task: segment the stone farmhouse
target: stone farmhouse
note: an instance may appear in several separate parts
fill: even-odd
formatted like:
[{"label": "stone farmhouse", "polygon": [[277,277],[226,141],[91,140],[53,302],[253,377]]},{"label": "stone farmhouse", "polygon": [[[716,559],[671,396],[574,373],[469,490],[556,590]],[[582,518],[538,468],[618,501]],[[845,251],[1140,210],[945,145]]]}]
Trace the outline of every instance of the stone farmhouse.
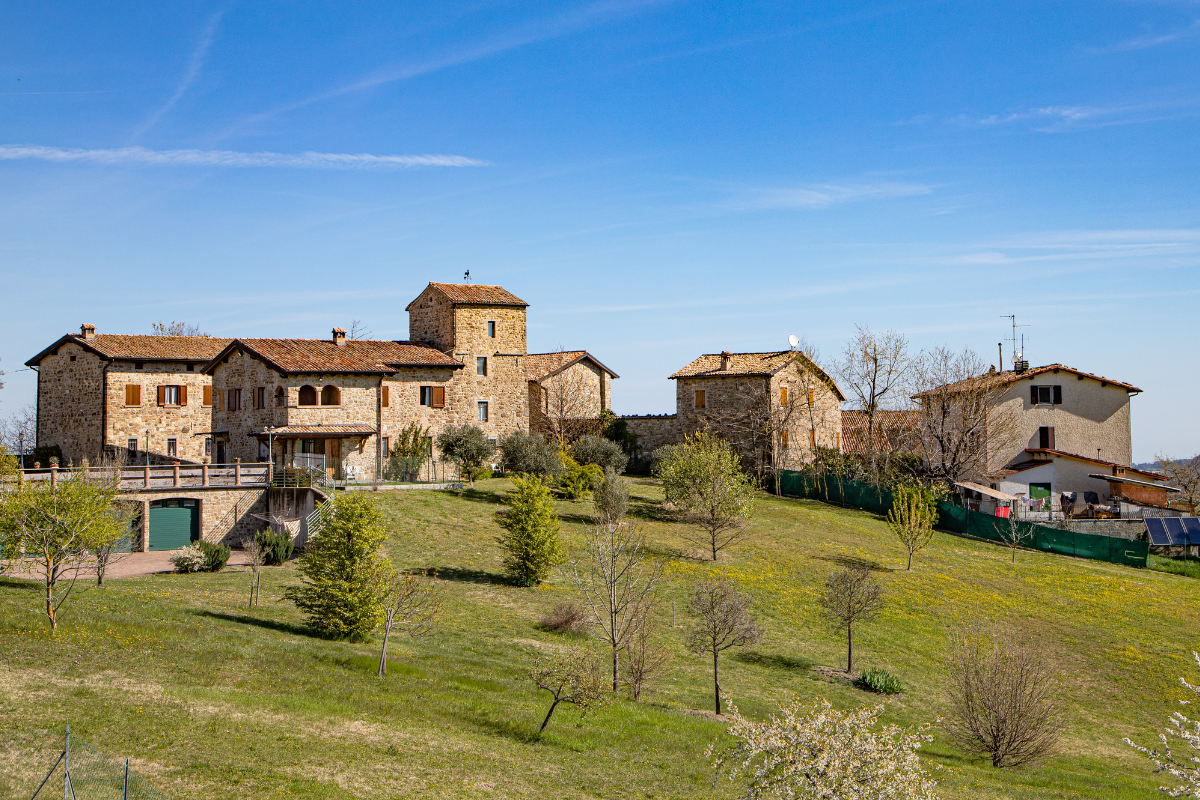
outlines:
[{"label": "stone farmhouse", "polygon": [[586,351],[561,351],[529,355],[526,360],[526,367],[531,429],[549,435],[558,434],[557,428],[564,427],[569,428],[598,419],[604,411],[611,411],[611,381],[619,376]]},{"label": "stone farmhouse", "polygon": [[477,424],[494,440],[515,429],[529,430],[532,389],[569,375],[579,382],[589,400],[588,414],[610,406],[613,373],[584,351],[574,351],[566,363],[556,363],[562,354],[526,354],[526,304],[501,286],[431,283],[409,305],[410,341],[348,341],[344,330],[335,327],[329,340],[98,335],[90,324],[60,339],[26,363],[38,371],[38,446],[59,445],[66,461],[76,463],[105,454],[135,463],[223,464],[236,462],[321,463],[335,479],[375,480],[395,434],[414,422],[429,429],[431,441],[447,425]]},{"label": "stone farmhouse", "polygon": [[815,447],[841,449],[841,404],[846,398],[831,377],[802,352],[731,353],[703,354],[670,376],[676,383],[676,413],[672,415],[624,416],[629,430],[637,434],[640,454],[647,458],[656,448],[680,442],[685,436],[704,431],[720,434],[733,442],[744,459],[757,470],[797,468],[813,460]]}]

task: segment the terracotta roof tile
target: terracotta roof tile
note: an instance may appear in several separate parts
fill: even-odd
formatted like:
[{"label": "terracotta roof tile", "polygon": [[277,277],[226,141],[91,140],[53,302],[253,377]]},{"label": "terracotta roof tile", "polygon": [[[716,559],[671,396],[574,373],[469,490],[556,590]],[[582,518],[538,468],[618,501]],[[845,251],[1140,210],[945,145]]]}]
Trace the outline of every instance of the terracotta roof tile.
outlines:
[{"label": "terracotta roof tile", "polygon": [[229,346],[230,350],[240,346],[261,358],[275,368],[283,372],[313,373],[318,372],[388,374],[403,366],[429,366],[461,368],[461,363],[431,346],[405,341],[349,340],[340,346],[331,340],[253,338],[233,340]]},{"label": "terracotta roof tile", "polygon": [[528,381],[540,381],[552,375],[581,360],[586,359],[591,361],[614,378],[619,377],[596,359],[583,349],[579,351],[564,351],[536,354],[527,354],[526,359],[526,369]]},{"label": "terracotta roof tile", "polygon": [[[875,427],[879,447],[889,447],[894,450],[901,450],[915,446],[914,440],[920,429],[920,415],[918,411],[902,410],[880,410],[876,412]],[[866,453],[868,449],[867,444],[867,423],[866,412],[859,410],[844,410],[841,414],[842,438],[842,451],[849,453]]]},{"label": "terracotta roof tile", "polygon": [[830,387],[839,400],[846,399],[831,377],[800,351],[783,351],[760,353],[728,353],[728,369],[722,369],[722,359],[726,354],[704,354],[671,375],[669,379],[699,377],[773,376],[797,358],[802,360],[802,364]]},{"label": "terracotta roof tile", "polygon": [[[377,432],[370,424],[356,424],[299,425],[288,425],[273,429],[269,434],[273,438],[285,438],[330,435],[346,437],[372,435]],[[261,438],[268,438],[267,430],[258,430],[251,435]]]},{"label": "terracotta roof tile", "polygon": [[208,361],[219,353],[233,340],[229,338],[145,335],[98,334],[87,340],[81,334],[67,334],[53,345],[25,363],[30,366],[37,365],[47,354],[68,343],[75,343],[105,358],[145,361]]},{"label": "terracotta roof tile", "polygon": [[976,389],[991,388],[997,384],[1010,384],[1049,373],[1064,372],[1124,389],[1129,393],[1142,393],[1141,389],[1130,384],[1056,363],[1031,369],[1019,374],[1012,371],[1004,371],[996,373],[986,373],[980,376],[966,379],[941,387],[953,391],[970,387]]},{"label": "terracotta roof tile", "polygon": [[436,288],[455,304],[513,306],[528,307],[527,303],[500,286],[494,285],[470,284],[452,284],[432,282],[428,285]]}]

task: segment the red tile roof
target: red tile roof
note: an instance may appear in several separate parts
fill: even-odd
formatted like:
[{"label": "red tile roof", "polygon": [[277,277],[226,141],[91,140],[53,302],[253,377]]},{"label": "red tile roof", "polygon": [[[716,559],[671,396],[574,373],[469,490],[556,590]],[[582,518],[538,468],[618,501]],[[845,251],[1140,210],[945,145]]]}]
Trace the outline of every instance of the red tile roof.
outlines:
[{"label": "red tile roof", "polygon": [[214,357],[233,340],[229,338],[194,336],[127,335],[121,334],[98,334],[88,339],[79,334],[67,334],[27,362],[26,366],[35,366],[44,358],[65,344],[74,343],[106,359],[124,359],[140,361],[163,361],[206,362]]},{"label": "red tile roof", "polygon": [[846,399],[831,377],[826,374],[822,369],[800,351],[784,351],[760,353],[727,353],[729,364],[727,369],[722,369],[722,359],[724,354],[704,354],[668,377],[672,379],[703,377],[773,376],[790,364],[794,360],[799,359],[803,367],[816,374],[819,379],[826,383],[840,400]]},{"label": "red tile roof", "polygon": [[949,384],[938,388],[952,391],[965,390],[969,388],[977,390],[990,389],[998,384],[1005,385],[1047,374],[1063,372],[1075,375],[1081,378],[1091,379],[1104,384],[1110,384],[1131,394],[1142,393],[1141,389],[1133,385],[1080,370],[1061,364],[1056,363],[1031,369],[1019,374],[1012,371],[1004,371],[996,373],[988,373]]},{"label": "red tile roof", "polygon": [[528,381],[540,381],[564,370],[568,367],[585,359],[590,361],[613,378],[620,377],[601,363],[586,351],[564,351],[536,354],[527,354],[526,359],[526,369]]},{"label": "red tile roof", "polygon": [[[349,340],[340,345],[331,340],[247,338],[233,340],[220,357],[237,348],[244,349],[283,373],[347,373],[390,374],[400,367],[429,366],[455,369],[462,368],[462,364],[433,347],[417,343],[401,341]],[[211,372],[215,367],[216,360],[206,370]]]},{"label": "red tile roof", "polygon": [[[901,450],[910,449],[916,446],[916,438],[919,433],[921,422],[919,412],[904,410],[881,410],[876,411],[874,431],[878,443],[877,448],[889,448],[893,450]],[[868,449],[867,444],[867,418],[865,410],[844,410],[841,415],[842,435],[842,451],[850,453],[866,453]]]},{"label": "red tile roof", "polygon": [[269,432],[265,430],[256,431],[252,435],[261,438],[298,438],[330,436],[334,437],[341,436],[349,437],[373,435],[377,432],[370,424],[357,424],[296,425],[289,425],[276,428]]},{"label": "red tile roof", "polygon": [[485,305],[527,307],[527,303],[500,286],[494,285],[470,284],[454,284],[430,282],[429,286],[439,291],[455,305]]}]

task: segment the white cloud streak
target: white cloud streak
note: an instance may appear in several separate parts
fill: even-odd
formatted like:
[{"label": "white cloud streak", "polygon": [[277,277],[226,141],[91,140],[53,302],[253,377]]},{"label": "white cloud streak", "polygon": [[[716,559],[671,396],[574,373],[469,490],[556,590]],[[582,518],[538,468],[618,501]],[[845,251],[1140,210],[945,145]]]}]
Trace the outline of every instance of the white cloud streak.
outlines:
[{"label": "white cloud streak", "polygon": [[63,163],[78,162],[112,165],[228,167],[277,167],[301,169],[402,169],[420,167],[457,167],[486,166],[487,162],[461,156],[433,154],[415,155],[382,155],[306,152],[298,154],[212,150],[152,150],[138,146],[110,149],[82,149],[49,147],[30,145],[0,145],[0,160],[39,160]]},{"label": "white cloud streak", "polygon": [[666,4],[673,0],[606,0],[580,8],[568,11],[547,19],[533,21],[517,27],[490,40],[414,64],[386,67],[344,85],[247,117],[226,131],[226,135],[278,115],[331,99],[432,73],[478,60],[510,50],[560,37],[604,22],[611,18],[633,14],[645,8]]},{"label": "white cloud streak", "polygon": [[1200,115],[1200,103],[1193,100],[1112,106],[1064,105],[1039,107],[1006,114],[996,114],[981,118],[958,117],[959,121],[984,126],[999,126],[1026,122],[1031,123],[1034,131],[1046,133],[1061,133],[1105,127],[1191,117]]},{"label": "white cloud streak", "polygon": [[1107,47],[1095,49],[1091,52],[1102,54],[1108,54],[1146,49],[1193,37],[1200,35],[1200,20],[1196,20],[1191,25],[1163,34],[1147,34],[1124,41]]},{"label": "white cloud streak", "polygon": [[863,182],[838,184],[813,184],[801,187],[760,190],[746,197],[737,207],[748,209],[824,208],[844,203],[926,195],[931,193],[935,187],[922,184],[898,182]]},{"label": "white cloud streak", "polygon": [[165,104],[150,115],[143,124],[134,131],[133,137],[135,141],[147,131],[157,124],[159,120],[173,108],[198,77],[214,38],[223,12],[218,12],[210,17],[189,60],[188,66],[183,77],[175,91]]}]

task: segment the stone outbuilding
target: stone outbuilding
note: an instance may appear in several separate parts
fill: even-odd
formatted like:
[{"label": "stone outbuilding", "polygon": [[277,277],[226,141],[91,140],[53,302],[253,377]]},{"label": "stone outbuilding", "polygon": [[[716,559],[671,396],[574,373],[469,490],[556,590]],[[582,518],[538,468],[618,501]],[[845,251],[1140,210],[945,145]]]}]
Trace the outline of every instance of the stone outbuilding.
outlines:
[{"label": "stone outbuilding", "polygon": [[549,435],[555,434],[560,427],[581,428],[598,420],[604,411],[611,411],[611,383],[618,375],[585,350],[561,351],[528,355],[526,361],[531,429]]}]

